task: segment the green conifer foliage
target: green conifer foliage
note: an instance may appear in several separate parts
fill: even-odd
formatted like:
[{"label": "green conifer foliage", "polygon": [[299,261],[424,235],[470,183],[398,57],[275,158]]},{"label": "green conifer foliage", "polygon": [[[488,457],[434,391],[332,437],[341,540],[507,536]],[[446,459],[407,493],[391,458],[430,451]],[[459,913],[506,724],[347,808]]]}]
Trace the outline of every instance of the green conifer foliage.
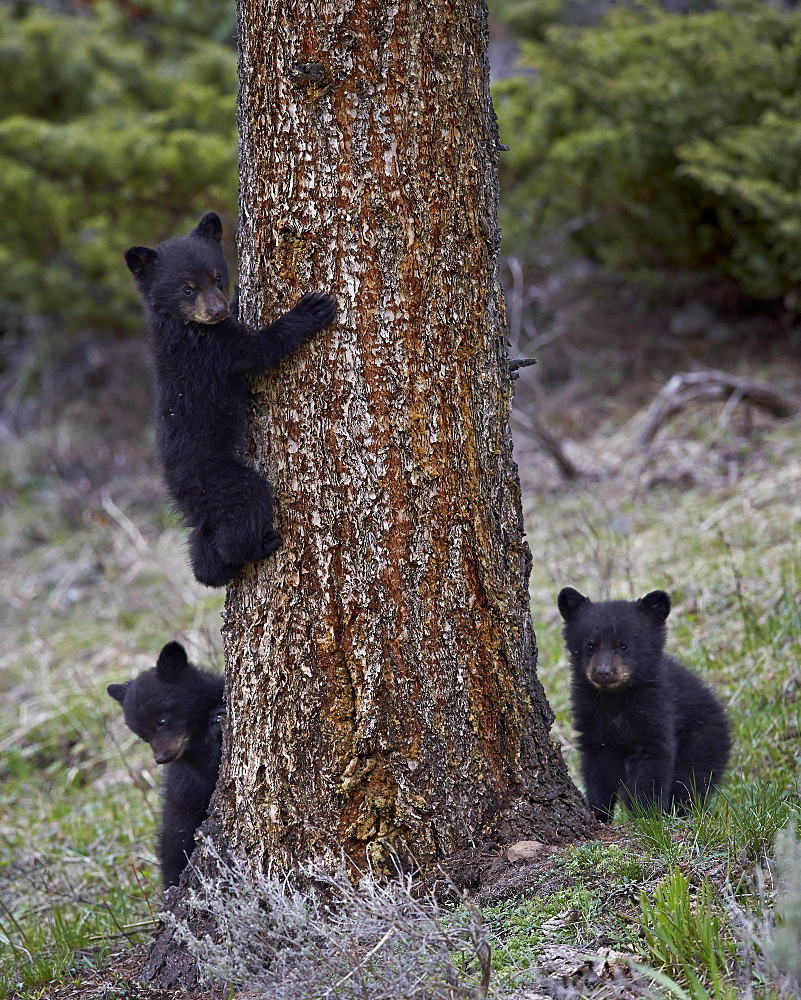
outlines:
[{"label": "green conifer foliage", "polygon": [[801,11],[748,0],[709,12],[683,15],[667,13],[655,5],[615,8],[593,27],[551,25],[542,41],[524,42],[523,61],[537,73],[502,81],[493,89],[503,140],[513,148],[502,157],[505,248],[521,252],[534,241],[558,229],[568,233],[570,249],[624,273],[682,271],[726,274],[747,294],[768,299],[789,294],[801,278],[801,32]]},{"label": "green conifer foliage", "polygon": [[137,4],[135,17],[120,4],[99,1],[79,14],[52,11],[36,5],[0,6],[0,203],[0,271],[3,275],[0,324],[12,328],[31,316],[45,316],[66,329],[92,326],[123,329],[141,326],[134,290],[122,257],[123,249],[138,242],[147,244],[189,228],[196,217],[207,210],[235,213],[237,144],[235,119],[236,63],[231,12],[215,15],[213,3],[193,3],[194,21],[188,17],[189,4],[172,0],[155,5],[152,18],[147,3]]}]

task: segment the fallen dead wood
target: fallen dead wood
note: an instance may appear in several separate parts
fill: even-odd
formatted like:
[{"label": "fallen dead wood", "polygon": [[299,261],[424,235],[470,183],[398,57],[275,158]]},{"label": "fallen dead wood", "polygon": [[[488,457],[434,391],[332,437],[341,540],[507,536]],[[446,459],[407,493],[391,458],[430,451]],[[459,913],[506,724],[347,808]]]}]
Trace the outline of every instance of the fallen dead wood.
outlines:
[{"label": "fallen dead wood", "polygon": [[725,401],[726,406],[725,414],[743,401],[768,411],[778,418],[789,418],[798,412],[798,405],[770,383],[746,377],[732,375],[719,370],[701,370],[674,374],[660,391],[648,408],[644,425],[633,443],[632,451],[638,451],[652,442],[663,425],[675,415],[688,406],[695,403]]}]

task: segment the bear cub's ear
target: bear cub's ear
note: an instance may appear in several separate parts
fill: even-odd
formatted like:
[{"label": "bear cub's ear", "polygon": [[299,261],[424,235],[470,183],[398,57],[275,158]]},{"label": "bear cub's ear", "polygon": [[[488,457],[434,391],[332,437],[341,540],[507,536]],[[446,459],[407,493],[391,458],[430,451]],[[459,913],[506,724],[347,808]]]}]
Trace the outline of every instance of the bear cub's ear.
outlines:
[{"label": "bear cub's ear", "polygon": [[136,278],[143,277],[153,265],[158,258],[156,251],[146,247],[132,247],[125,252],[125,259],[129,269]]},{"label": "bear cub's ear", "polygon": [[180,675],[188,666],[188,660],[185,648],[179,643],[174,641],[165,645],[159,655],[156,666],[156,676],[167,683],[177,680]]},{"label": "bear cub's ear", "polygon": [[576,611],[585,603],[590,604],[590,600],[573,588],[567,587],[562,589],[558,596],[558,604],[559,610],[564,620],[568,621],[574,616]]},{"label": "bear cub's ear", "polygon": [[671,604],[669,596],[666,592],[659,590],[648,593],[637,602],[654,622],[661,625],[667,618],[671,609]]},{"label": "bear cub's ear", "polygon": [[216,242],[220,242],[222,237],[222,225],[219,216],[213,212],[209,212],[200,220],[194,232],[201,237],[215,240]]},{"label": "bear cub's ear", "polygon": [[118,702],[123,703],[125,698],[126,693],[132,681],[128,681],[123,683],[111,684],[107,687],[107,693]]}]

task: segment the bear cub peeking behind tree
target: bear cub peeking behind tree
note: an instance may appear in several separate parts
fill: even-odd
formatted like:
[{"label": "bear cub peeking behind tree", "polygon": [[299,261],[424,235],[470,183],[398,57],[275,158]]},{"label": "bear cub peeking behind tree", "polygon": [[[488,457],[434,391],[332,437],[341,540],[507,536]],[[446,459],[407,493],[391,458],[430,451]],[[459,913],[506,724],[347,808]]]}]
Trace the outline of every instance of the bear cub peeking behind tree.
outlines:
[{"label": "bear cub peeking behind tree", "polygon": [[569,586],[559,593],[558,606],[565,624],[563,632],[572,667],[571,695],[574,726],[578,734],[581,770],[588,801],[599,820],[610,823],[618,797],[624,804],[687,811],[693,798],[704,799],[720,783],[730,751],[729,725],[722,706],[696,676],[678,662],[664,654],[665,625],[671,606],[668,594],[657,590],[636,601],[593,602]]},{"label": "bear cub peeking behind tree", "polygon": [[308,293],[274,323],[253,334],[233,316],[227,299],[228,273],[221,246],[222,226],[218,215],[209,212],[189,234],[168,240],[154,248],[132,247],[124,255],[147,312],[154,369],[157,444],[169,493],[190,532],[190,559],[196,579],[211,587],[226,585],[239,574],[245,564],[262,560],[280,545],[280,538],[273,528],[273,494],[269,482],[242,461],[250,389],[248,377],[264,374],[335,318],[334,298],[321,293]]},{"label": "bear cub peeking behind tree", "polygon": [[158,851],[165,890],[176,884],[194,849],[194,834],[205,818],[218,775],[221,755],[221,718],[224,713],[223,696],[224,678],[198,668],[189,662],[183,646],[177,642],[169,642],[161,651],[155,667],[124,683],[108,685],[108,694],[122,704],[126,725],[138,736],[150,745],[157,763],[166,765]]}]

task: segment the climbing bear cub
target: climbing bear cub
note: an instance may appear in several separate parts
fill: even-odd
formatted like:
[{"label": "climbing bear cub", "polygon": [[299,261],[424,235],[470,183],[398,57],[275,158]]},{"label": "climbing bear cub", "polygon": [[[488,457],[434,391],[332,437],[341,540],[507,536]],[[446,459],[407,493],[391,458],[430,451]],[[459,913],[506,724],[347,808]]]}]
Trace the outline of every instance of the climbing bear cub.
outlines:
[{"label": "climbing bear cub", "polygon": [[234,317],[227,299],[228,273],[221,246],[222,226],[218,215],[209,212],[189,234],[168,240],[155,248],[133,247],[124,254],[148,315],[156,396],[156,437],[168,491],[185,522],[190,528],[190,559],[197,580],[209,586],[223,586],[237,576],[245,564],[262,560],[280,545],[280,537],[273,529],[273,494],[269,483],[241,460],[250,390],[248,377],[265,373],[335,318],[335,301],[323,293],[309,293],[273,324],[253,334]]},{"label": "climbing bear cub", "polygon": [[599,820],[610,823],[618,797],[628,807],[633,804],[686,811],[694,796],[701,800],[720,783],[730,751],[729,725],[722,706],[696,676],[678,662],[664,654],[665,624],[672,604],[664,591],[653,591],[637,601],[614,601],[595,603],[569,586],[559,593],[558,604],[564,623],[564,637],[571,661],[573,722],[578,735],[582,774],[589,803]]},{"label": "climbing bear cub", "polygon": [[150,745],[157,763],[166,765],[159,850],[164,889],[176,884],[194,848],[195,831],[205,819],[210,799],[217,781],[221,752],[221,717],[224,713],[222,677],[198,668],[189,662],[183,645],[171,641],[162,649],[155,667],[124,683],[108,685],[108,694],[122,704],[126,725]]}]

